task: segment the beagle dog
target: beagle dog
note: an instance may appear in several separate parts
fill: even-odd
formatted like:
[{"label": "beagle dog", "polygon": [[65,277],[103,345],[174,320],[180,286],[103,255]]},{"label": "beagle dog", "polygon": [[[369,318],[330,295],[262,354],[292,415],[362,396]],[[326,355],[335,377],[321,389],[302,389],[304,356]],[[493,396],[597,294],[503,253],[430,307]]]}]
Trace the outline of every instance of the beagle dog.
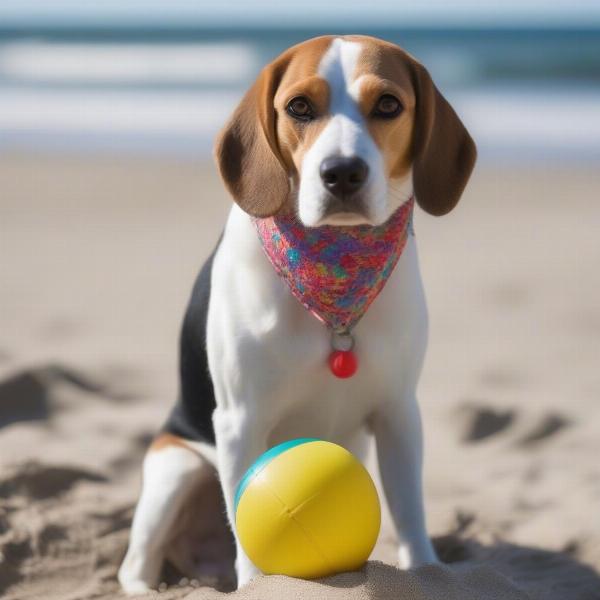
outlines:
[{"label": "beagle dog", "polygon": [[[267,258],[258,236],[255,222],[288,213],[308,232],[322,228],[380,227],[413,198],[426,213],[443,216],[456,206],[474,167],[477,149],[463,124],[433,83],[425,67],[398,46],[369,36],[322,36],[290,48],[262,70],[218,138],[215,153],[222,180],[235,201],[218,245],[200,272],[184,319],[180,341],[180,394],[168,421],[147,452],[143,467],[143,489],[135,512],[128,551],[118,574],[124,590],[137,594],[158,586],[163,560],[168,560],[189,578],[219,573],[226,548],[215,543],[224,526],[215,481],[220,481],[229,523],[234,524],[234,494],[241,477],[259,455],[279,442],[303,436],[336,442],[360,454],[374,437],[383,487],[397,531],[399,567],[406,569],[438,560],[426,531],[422,493],[422,436],[416,389],[426,349],[428,320],[414,236],[409,233],[402,252],[377,299],[353,330],[361,366],[351,379],[335,378],[327,367],[331,333],[296,299]],[[238,586],[245,584],[258,572],[236,542],[236,567]]]}]

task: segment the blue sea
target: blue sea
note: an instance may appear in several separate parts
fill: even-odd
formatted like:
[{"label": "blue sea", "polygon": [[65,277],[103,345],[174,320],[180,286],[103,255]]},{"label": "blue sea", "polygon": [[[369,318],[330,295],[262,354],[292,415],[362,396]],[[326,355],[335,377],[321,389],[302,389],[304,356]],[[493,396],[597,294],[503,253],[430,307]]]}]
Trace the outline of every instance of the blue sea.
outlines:
[{"label": "blue sea", "polygon": [[[136,27],[130,23],[121,27],[66,24],[41,25],[37,27],[3,27],[0,22],[0,151],[97,152],[208,156],[214,136],[261,67],[289,45],[331,31],[315,27],[236,26],[204,27],[198,25]],[[555,161],[593,162],[600,160],[600,28],[594,27],[468,27],[354,28],[332,33],[362,33],[376,36],[398,43],[422,61],[476,138],[482,159],[510,162]]]}]

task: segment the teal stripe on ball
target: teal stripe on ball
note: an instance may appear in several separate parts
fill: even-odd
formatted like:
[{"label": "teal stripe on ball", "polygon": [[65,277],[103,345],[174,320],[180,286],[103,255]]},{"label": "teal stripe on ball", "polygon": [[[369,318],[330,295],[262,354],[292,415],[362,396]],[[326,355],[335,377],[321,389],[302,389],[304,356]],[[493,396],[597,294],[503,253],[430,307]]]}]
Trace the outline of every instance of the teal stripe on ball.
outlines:
[{"label": "teal stripe on ball", "polygon": [[322,441],[317,438],[298,438],[278,444],[261,455],[246,472],[238,485],[235,496],[234,505],[234,513],[237,512],[238,504],[245,490],[248,486],[253,478],[257,475],[275,458],[279,455],[292,448],[303,444],[318,441]]}]

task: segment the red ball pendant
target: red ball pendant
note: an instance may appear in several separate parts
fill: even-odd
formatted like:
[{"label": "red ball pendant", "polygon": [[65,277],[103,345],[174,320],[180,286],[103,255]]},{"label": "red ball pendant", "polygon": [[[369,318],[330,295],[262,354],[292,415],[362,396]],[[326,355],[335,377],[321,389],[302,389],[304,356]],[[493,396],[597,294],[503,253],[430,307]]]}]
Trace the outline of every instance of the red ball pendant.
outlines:
[{"label": "red ball pendant", "polygon": [[329,364],[331,372],[338,378],[348,378],[352,376],[356,373],[358,366],[358,362],[356,357],[352,350],[345,351],[341,350],[334,350],[329,356]]}]

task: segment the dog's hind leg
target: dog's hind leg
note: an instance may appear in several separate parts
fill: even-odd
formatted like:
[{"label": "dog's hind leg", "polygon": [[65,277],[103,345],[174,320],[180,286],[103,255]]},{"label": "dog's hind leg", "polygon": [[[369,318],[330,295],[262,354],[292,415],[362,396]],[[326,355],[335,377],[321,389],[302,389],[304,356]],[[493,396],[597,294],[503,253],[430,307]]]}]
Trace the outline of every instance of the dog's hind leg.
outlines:
[{"label": "dog's hind leg", "polygon": [[[118,578],[124,590],[130,594],[142,593],[156,587],[159,583],[163,562],[170,550],[170,546],[181,532],[182,516],[185,506],[193,499],[198,499],[199,503],[195,508],[196,514],[206,513],[206,508],[200,499],[203,487],[210,486],[216,476],[214,468],[206,458],[183,440],[171,434],[163,434],[154,441],[145,457],[143,471],[142,492],[134,515],[128,551],[119,571]],[[217,513],[210,516],[213,520],[223,516]]]}]

